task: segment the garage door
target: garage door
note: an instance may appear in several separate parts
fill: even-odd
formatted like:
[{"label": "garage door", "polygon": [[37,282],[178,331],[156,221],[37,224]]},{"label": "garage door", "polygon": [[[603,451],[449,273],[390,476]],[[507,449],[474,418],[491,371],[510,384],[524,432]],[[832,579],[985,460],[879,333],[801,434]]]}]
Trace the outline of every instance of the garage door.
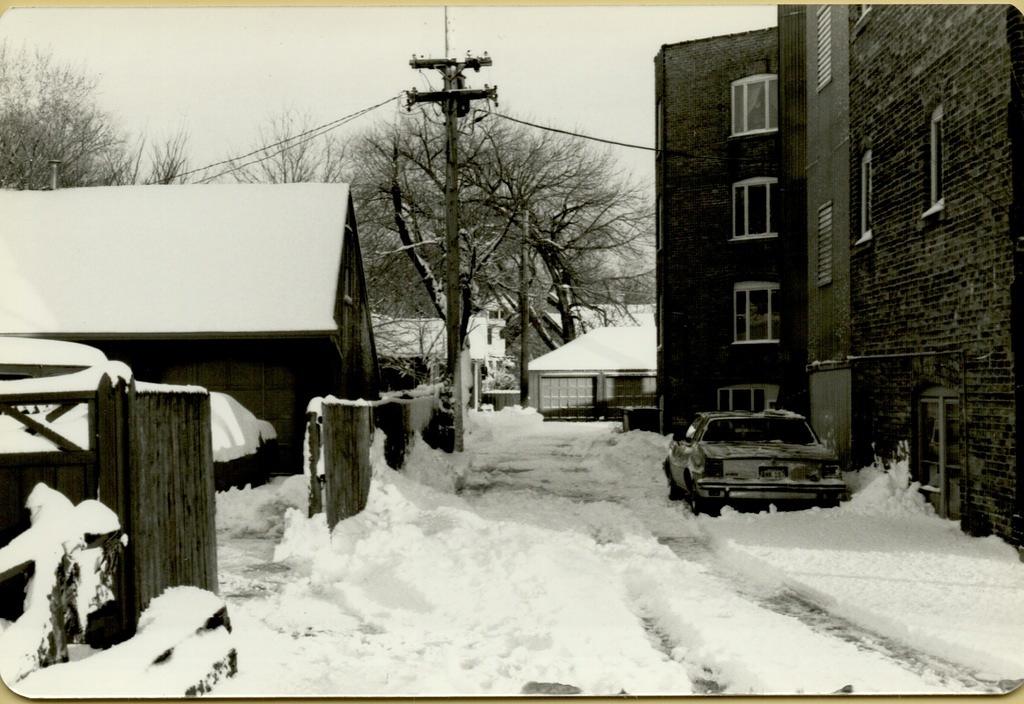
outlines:
[{"label": "garage door", "polygon": [[595,411],[596,393],[596,377],[541,377],[540,382],[541,411],[546,417],[571,419],[592,417]]}]

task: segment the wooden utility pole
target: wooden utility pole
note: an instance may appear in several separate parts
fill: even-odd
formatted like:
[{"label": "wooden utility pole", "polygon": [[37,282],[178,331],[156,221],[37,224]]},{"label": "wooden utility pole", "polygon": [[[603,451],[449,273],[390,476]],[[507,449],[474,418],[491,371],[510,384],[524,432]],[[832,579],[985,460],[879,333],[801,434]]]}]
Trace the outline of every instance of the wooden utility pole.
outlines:
[{"label": "wooden utility pole", "polygon": [[414,87],[408,92],[407,107],[424,101],[443,104],[446,119],[447,145],[445,201],[446,207],[446,294],[447,370],[452,388],[452,397],[455,453],[463,451],[463,420],[462,375],[460,356],[463,341],[461,331],[461,278],[458,203],[458,129],[457,118],[467,115],[472,99],[497,99],[497,88],[484,85],[484,89],[468,89],[464,87],[463,69],[470,68],[478,72],[482,66],[492,66],[492,60],[486,54],[482,57],[468,56],[462,60],[446,58],[440,59],[414,58],[409,62],[413,69],[431,68],[440,71],[444,80],[443,91],[418,92]]},{"label": "wooden utility pole", "polygon": [[525,210],[523,228],[521,239],[519,295],[520,327],[521,331],[519,364],[520,368],[520,405],[525,408],[528,402],[529,392],[528,361],[529,363],[528,346],[529,314],[528,279],[528,246],[529,224],[529,209]]}]

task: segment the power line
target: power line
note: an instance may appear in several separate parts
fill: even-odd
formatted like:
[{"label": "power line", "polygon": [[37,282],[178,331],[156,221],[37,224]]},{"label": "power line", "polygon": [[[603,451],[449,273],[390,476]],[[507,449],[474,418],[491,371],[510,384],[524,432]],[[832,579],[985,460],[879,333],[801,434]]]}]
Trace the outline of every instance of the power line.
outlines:
[{"label": "power line", "polygon": [[[262,146],[248,153],[216,162],[182,173],[177,177],[182,178],[216,167],[232,163],[232,168],[204,178],[200,182],[204,183],[219,177],[276,156],[294,147],[314,139],[363,115],[398,99],[401,93],[376,104],[288,137],[267,145]],[[236,165],[237,161],[259,154],[264,153],[268,150],[286,144],[284,148],[274,153],[243,164]],[[308,135],[308,139],[287,144]]]},{"label": "power line", "polygon": [[666,149],[629,143],[598,137],[538,124],[489,110],[477,110],[483,113],[538,129],[615,146],[654,152],[675,156],[682,156],[687,158],[720,161],[748,161],[760,163],[762,160],[745,157],[720,156],[707,154],[695,154],[678,150]]}]

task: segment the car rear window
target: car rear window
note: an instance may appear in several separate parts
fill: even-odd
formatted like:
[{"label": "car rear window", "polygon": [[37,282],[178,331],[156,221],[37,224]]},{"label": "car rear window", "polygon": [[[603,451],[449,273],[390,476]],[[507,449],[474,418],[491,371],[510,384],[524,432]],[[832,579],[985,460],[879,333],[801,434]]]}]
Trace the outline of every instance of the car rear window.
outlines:
[{"label": "car rear window", "polygon": [[806,423],[802,420],[793,418],[788,419],[768,418],[735,418],[731,419],[718,419],[710,421],[701,439],[706,442],[773,442],[804,445],[814,444],[816,440]]}]

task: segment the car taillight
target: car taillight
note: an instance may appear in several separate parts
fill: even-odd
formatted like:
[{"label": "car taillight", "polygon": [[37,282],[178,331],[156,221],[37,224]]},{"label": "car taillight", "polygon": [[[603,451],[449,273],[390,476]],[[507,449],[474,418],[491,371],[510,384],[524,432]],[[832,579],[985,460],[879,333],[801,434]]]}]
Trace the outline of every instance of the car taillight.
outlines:
[{"label": "car taillight", "polygon": [[840,475],[840,469],[838,464],[824,464],[821,469],[821,474],[822,478],[838,478]]},{"label": "car taillight", "polygon": [[706,459],[704,466],[704,474],[708,477],[723,477],[723,461],[720,459]]}]

